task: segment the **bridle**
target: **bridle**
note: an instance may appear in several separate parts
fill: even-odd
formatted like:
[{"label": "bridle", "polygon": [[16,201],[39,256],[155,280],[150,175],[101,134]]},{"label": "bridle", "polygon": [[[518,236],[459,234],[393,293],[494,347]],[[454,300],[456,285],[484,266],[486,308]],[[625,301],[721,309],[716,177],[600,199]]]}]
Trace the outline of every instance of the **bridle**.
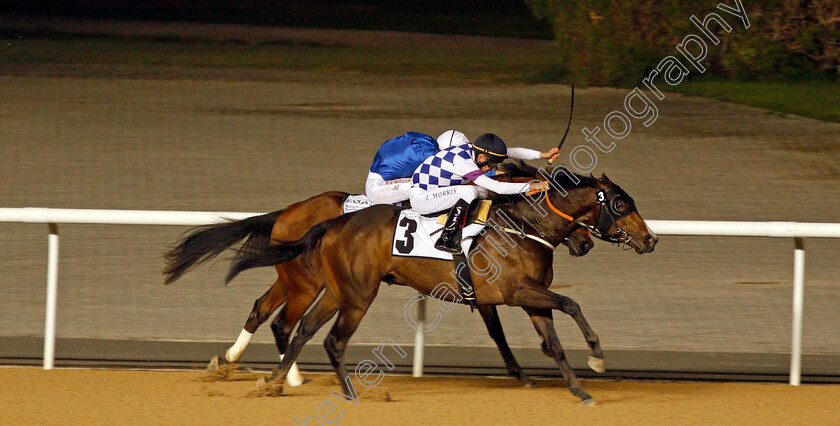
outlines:
[{"label": "bridle", "polygon": [[[633,199],[616,184],[605,190],[598,189],[596,195],[600,210],[596,225],[590,225],[561,211],[551,203],[549,191],[551,187],[546,181],[542,181],[541,192],[545,192],[546,205],[556,214],[587,229],[595,237],[607,242],[616,244],[626,249],[630,249],[629,243],[632,239],[626,231],[622,230],[617,221],[637,211]],[[613,226],[617,231],[613,233],[608,232]]]}]

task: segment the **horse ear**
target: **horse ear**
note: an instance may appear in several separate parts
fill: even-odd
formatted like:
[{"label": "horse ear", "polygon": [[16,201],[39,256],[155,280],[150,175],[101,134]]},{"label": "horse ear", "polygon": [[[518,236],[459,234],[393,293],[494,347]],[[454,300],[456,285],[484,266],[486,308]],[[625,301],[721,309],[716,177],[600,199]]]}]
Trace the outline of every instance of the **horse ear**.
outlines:
[{"label": "horse ear", "polygon": [[606,184],[604,180],[600,178],[596,178],[591,172],[590,176],[597,188],[606,189]]},{"label": "horse ear", "polygon": [[605,173],[602,173],[601,180],[602,180],[607,183],[612,184],[614,183],[607,177]]}]

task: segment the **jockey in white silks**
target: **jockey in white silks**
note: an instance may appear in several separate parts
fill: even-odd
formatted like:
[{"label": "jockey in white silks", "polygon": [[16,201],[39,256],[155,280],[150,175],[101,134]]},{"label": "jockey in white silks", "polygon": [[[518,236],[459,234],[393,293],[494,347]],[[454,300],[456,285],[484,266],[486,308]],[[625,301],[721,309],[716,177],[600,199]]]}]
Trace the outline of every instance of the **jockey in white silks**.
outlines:
[{"label": "jockey in white silks", "polygon": [[[505,142],[494,134],[487,133],[478,137],[472,144],[468,143],[449,147],[426,159],[414,172],[410,194],[411,208],[421,214],[428,214],[451,208],[448,218],[440,237],[434,245],[437,249],[452,253],[461,252],[460,233],[471,201],[479,197],[486,197],[490,191],[500,194],[514,194],[528,192],[531,188],[531,183],[509,183],[496,181],[484,174],[508,157],[525,160],[546,159],[556,159],[559,155],[559,149],[555,147],[546,153],[526,148],[507,148]],[[475,185],[460,185],[465,180],[472,181]]]},{"label": "jockey in white silks", "polygon": [[397,137],[388,140],[381,145],[374,158],[365,185],[365,192],[370,202],[377,204],[395,204],[409,199],[411,186],[411,178],[416,168],[427,158],[437,153],[439,149],[447,148],[451,146],[470,143],[464,134],[455,130],[448,130],[442,134],[435,140],[431,136],[417,132],[409,132]]}]

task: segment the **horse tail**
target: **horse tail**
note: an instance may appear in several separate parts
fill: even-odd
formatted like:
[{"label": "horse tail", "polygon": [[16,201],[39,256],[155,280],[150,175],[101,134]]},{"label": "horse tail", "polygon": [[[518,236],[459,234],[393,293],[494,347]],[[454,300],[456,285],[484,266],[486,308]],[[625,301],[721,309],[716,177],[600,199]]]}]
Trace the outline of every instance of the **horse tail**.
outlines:
[{"label": "horse tail", "polygon": [[192,228],[169,250],[164,254],[165,266],[164,270],[165,284],[170,284],[197,265],[205,263],[214,258],[230,247],[245,239],[243,247],[258,246],[270,241],[273,226],[284,210],[279,210],[274,212],[235,221],[233,220],[218,224],[205,225]]},{"label": "horse tail", "polygon": [[239,249],[232,263],[225,280],[227,285],[235,276],[244,271],[253,268],[278,265],[292,260],[316,248],[325,234],[340,217],[324,221],[312,227],[303,237],[296,241],[269,241],[251,245],[245,245]]}]

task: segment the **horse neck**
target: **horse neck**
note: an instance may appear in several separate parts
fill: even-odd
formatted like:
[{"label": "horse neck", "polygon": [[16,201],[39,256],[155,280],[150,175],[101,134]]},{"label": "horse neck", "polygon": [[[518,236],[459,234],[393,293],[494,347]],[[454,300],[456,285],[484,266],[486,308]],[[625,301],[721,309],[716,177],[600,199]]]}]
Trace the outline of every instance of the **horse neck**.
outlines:
[{"label": "horse neck", "polygon": [[526,199],[526,197],[519,197],[508,203],[501,205],[498,209],[513,220],[520,229],[527,233],[544,238],[556,247],[578,227],[576,223],[554,212],[547,202],[545,197],[551,197],[551,204],[561,212],[572,217],[577,220],[591,211],[595,203],[595,188],[586,186],[570,188],[565,196],[554,190],[550,190],[543,196]]}]

